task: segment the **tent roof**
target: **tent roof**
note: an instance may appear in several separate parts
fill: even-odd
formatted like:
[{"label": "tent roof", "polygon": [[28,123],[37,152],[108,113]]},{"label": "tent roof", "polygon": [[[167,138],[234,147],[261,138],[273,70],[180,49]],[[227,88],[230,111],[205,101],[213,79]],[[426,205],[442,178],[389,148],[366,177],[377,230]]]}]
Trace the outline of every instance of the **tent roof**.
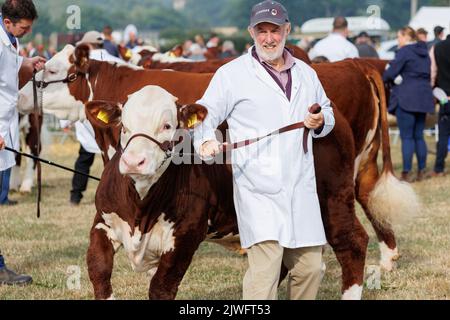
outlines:
[{"label": "tent roof", "polygon": [[409,25],[414,29],[423,28],[429,32],[429,40],[432,40],[434,37],[434,27],[439,25],[445,28],[445,33],[448,34],[450,25],[450,6],[446,7],[428,7],[424,6],[426,7],[421,7],[413,19],[411,20]]}]

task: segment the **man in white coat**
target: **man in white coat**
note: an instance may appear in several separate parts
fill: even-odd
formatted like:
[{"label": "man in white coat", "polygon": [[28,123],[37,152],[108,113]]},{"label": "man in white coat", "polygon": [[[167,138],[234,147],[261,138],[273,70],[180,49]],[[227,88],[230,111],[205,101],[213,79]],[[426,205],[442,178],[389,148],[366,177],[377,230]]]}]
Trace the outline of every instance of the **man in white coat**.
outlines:
[{"label": "man in white coat", "polygon": [[310,59],[313,60],[319,57],[323,57],[327,58],[331,62],[335,62],[343,60],[349,58],[359,58],[359,53],[357,47],[346,39],[349,35],[348,22],[345,17],[335,17],[333,24],[333,29],[332,33],[325,38],[319,41],[311,50],[309,54]]},{"label": "man in white coat", "polygon": [[[40,57],[31,58],[31,59],[19,57],[18,52],[19,44],[17,38],[21,38],[32,30],[32,24],[37,17],[37,13],[34,5],[31,0],[6,0],[1,9],[0,24],[0,151],[0,171],[0,188],[1,192],[0,196],[2,205],[10,205],[14,203],[8,199],[9,183],[9,178],[11,169],[15,164],[15,157],[13,153],[3,150],[5,146],[16,149],[19,147],[18,116],[17,104],[19,87],[19,71],[23,71],[26,74],[32,74],[34,69],[38,71],[44,68],[45,59]],[[15,285],[23,285],[31,283],[32,279],[30,276],[16,274],[12,271],[6,268],[3,257],[0,252],[0,285],[4,284]]]},{"label": "man in white coat", "polygon": [[[276,299],[278,282],[282,263],[289,269],[289,287],[288,294],[290,299],[315,299],[322,277],[322,250],[326,240],[316,187],[312,139],[326,136],[334,127],[334,115],[330,103],[314,70],[290,54],[285,48],[285,43],[291,27],[286,9],[276,1],[265,1],[253,6],[249,30],[255,44],[246,54],[219,69],[213,78],[204,96],[198,103],[207,107],[208,115],[203,124],[194,130],[194,147],[203,159],[208,160],[223,150],[223,145],[216,140],[215,130],[225,119],[229,126],[229,135],[233,142],[261,136],[288,125],[302,121],[312,131],[308,138],[308,153],[303,152],[303,129],[279,135],[232,152],[234,196],[242,247],[247,248],[249,265],[243,281],[243,296],[244,300]],[[323,108],[321,114],[310,114],[308,110],[316,102]]]}]

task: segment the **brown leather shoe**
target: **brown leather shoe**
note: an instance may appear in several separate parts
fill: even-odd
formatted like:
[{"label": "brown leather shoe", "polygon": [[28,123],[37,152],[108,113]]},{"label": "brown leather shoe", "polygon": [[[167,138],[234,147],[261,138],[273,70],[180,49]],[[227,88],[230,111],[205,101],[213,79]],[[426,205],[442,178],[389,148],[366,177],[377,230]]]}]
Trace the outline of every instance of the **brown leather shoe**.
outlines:
[{"label": "brown leather shoe", "polygon": [[434,171],[431,173],[431,177],[434,178],[441,178],[446,176],[446,173],[442,172],[434,172]]},{"label": "brown leather shoe", "polygon": [[411,183],[415,182],[415,180],[410,172],[403,172],[402,171],[400,180],[406,182]]},{"label": "brown leather shoe", "polygon": [[4,267],[0,269],[0,285],[7,285],[24,286],[28,285],[32,283],[32,277],[27,275],[19,275],[5,267]]},{"label": "brown leather shoe", "polygon": [[422,170],[418,172],[417,176],[416,181],[419,182],[429,179],[432,177],[432,174],[426,170]]}]

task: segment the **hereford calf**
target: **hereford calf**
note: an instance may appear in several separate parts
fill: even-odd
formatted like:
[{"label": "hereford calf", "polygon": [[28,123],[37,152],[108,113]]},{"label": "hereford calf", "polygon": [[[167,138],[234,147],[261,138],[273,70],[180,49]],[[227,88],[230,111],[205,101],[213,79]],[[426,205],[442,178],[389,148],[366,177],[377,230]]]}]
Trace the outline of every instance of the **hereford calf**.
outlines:
[{"label": "hereford calf", "polygon": [[187,129],[187,124],[193,125],[192,116],[200,122],[206,117],[207,111],[203,106],[191,105],[180,108],[175,105],[176,99],[165,90],[155,86],[147,86],[131,96],[123,108],[108,102],[94,101],[87,104],[88,117],[96,126],[111,127],[122,126],[119,150],[106,166],[96,194],[96,205],[97,213],[91,231],[87,260],[89,275],[97,299],[107,299],[112,297],[111,277],[114,255],[120,247],[124,248],[134,270],[138,272],[146,272],[152,277],[148,295],[152,299],[174,299],[181,281],[191,262],[193,256],[200,243],[209,236],[215,239],[228,238],[234,239],[238,232],[232,194],[232,184],[231,171],[224,165],[174,165],[169,152],[159,143],[171,141],[177,128]]}]

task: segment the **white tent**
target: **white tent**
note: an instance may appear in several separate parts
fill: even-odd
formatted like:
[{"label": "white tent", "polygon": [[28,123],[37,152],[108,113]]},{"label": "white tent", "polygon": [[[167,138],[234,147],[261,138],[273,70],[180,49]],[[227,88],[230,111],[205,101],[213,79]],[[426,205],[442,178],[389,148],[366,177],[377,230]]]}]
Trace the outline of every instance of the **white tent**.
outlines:
[{"label": "white tent", "polygon": [[409,25],[414,29],[423,28],[428,31],[428,40],[434,40],[434,28],[439,25],[445,29],[444,33],[449,35],[450,19],[450,6],[445,7],[421,7],[413,19],[411,20]]},{"label": "white tent", "polygon": [[[359,17],[346,17],[349,24],[349,29],[351,36],[355,36],[364,31],[368,32],[369,35],[374,36],[380,36],[386,34],[390,31],[390,26],[384,19],[377,17],[370,17],[363,16]],[[333,24],[334,18],[330,17],[331,18],[318,18],[309,20],[304,23],[301,27],[301,32],[302,34],[318,36],[321,35],[325,35],[331,32],[333,28]]]}]

